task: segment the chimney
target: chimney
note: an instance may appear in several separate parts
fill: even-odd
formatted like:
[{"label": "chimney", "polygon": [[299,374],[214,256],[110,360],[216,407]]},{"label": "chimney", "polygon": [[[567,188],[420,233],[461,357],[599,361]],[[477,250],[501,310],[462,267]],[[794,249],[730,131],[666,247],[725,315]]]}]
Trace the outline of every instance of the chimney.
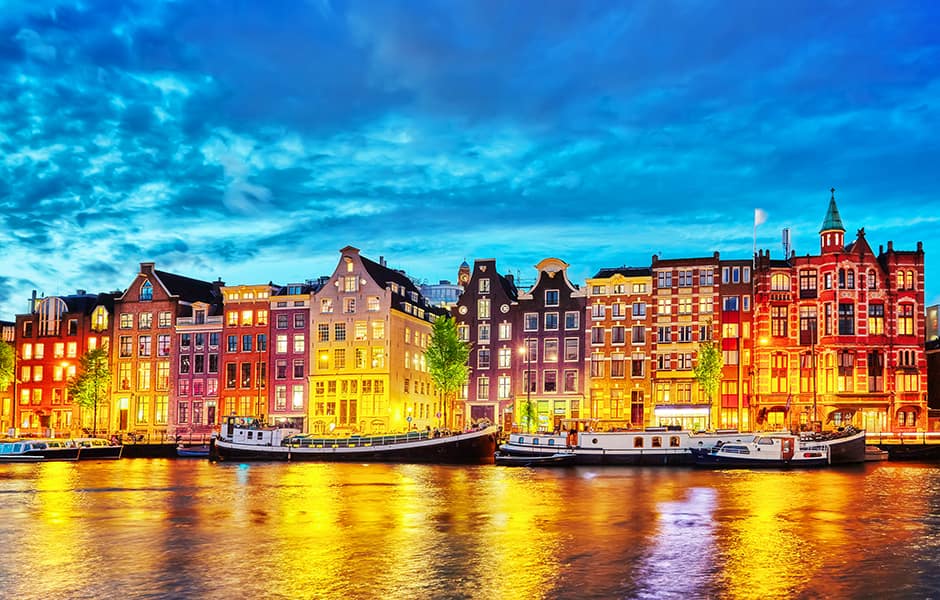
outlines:
[{"label": "chimney", "polygon": [[155,264],[154,262],[140,262],[140,273],[148,275],[153,273],[154,268]]},{"label": "chimney", "polygon": [[379,260],[379,264],[384,267],[386,266],[386,262],[383,255],[380,255]]},{"label": "chimney", "polygon": [[76,291],[76,295],[82,296],[86,294],[86,290],[82,289],[77,289]]},{"label": "chimney", "polygon": [[31,314],[35,312],[36,308],[37,300],[37,292],[34,288],[32,291],[31,298],[29,302],[29,308],[28,312]]},{"label": "chimney", "polygon": [[893,241],[889,240],[887,243],[887,250],[889,253],[893,252]]},{"label": "chimney", "polygon": [[509,282],[511,285],[515,285],[514,280],[514,276],[512,273],[508,273],[504,276]]}]

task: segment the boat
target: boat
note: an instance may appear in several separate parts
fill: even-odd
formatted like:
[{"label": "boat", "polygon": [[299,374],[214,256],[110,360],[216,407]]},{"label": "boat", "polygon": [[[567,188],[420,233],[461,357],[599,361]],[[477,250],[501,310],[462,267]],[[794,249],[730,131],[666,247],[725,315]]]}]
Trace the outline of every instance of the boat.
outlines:
[{"label": "boat", "polygon": [[228,415],[214,444],[212,458],[222,461],[241,461],[256,460],[281,461],[382,462],[459,464],[493,463],[498,429],[494,426],[480,427],[465,432],[448,435],[435,435],[428,431],[413,431],[406,433],[382,435],[333,437],[302,433],[294,428],[267,426],[255,419]]},{"label": "boat", "polygon": [[717,445],[710,449],[693,449],[696,466],[716,468],[762,468],[824,467],[830,465],[830,446],[816,442],[802,442],[799,436],[790,434],[759,435],[749,443],[730,443]]},{"label": "boat", "polygon": [[519,457],[548,457],[560,452],[573,454],[573,464],[584,465],[651,465],[690,466],[694,464],[693,449],[710,449],[718,443],[747,442],[753,440],[756,434],[739,432],[735,430],[720,430],[713,432],[696,432],[670,427],[651,427],[643,429],[636,429],[621,421],[593,419],[563,419],[556,433],[511,433],[508,441],[499,447],[501,455]]},{"label": "boat", "polygon": [[90,437],[85,438],[73,438],[71,441],[80,448],[78,456],[79,460],[94,460],[117,459],[121,458],[123,449],[123,445],[100,438]]},{"label": "boat", "polygon": [[0,463],[21,462],[76,461],[79,456],[79,448],[67,440],[49,439],[13,439],[0,442]]},{"label": "boat", "polygon": [[889,459],[889,452],[881,449],[878,446],[870,445],[865,446],[865,461],[870,462],[885,461]]},{"label": "boat", "polygon": [[719,468],[747,467],[752,468],[768,467],[773,468],[816,467],[861,463],[866,460],[865,431],[847,428],[841,431],[826,433],[774,433],[758,435],[750,443],[723,443],[710,449],[697,449],[693,451],[696,466]]},{"label": "boat", "polygon": [[554,454],[542,456],[521,456],[501,453],[497,452],[495,456],[495,464],[502,466],[545,467],[556,467],[571,466],[575,464],[576,455],[572,452],[559,452]]},{"label": "boat", "polygon": [[210,445],[185,445],[181,444],[177,446],[176,452],[178,457],[191,458],[208,458],[210,453]]}]

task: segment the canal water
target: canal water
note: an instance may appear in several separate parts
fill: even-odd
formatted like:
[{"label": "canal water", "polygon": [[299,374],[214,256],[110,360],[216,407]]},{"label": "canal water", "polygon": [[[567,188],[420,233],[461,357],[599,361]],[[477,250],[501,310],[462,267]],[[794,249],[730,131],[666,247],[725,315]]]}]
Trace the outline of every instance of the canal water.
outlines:
[{"label": "canal water", "polygon": [[940,465],[872,463],[849,469],[805,472],[715,472],[684,469],[578,467],[558,470],[495,467],[317,464],[212,464],[203,460],[124,460],[116,462],[0,465],[0,597],[8,599],[245,598],[253,599],[356,598],[406,599],[425,598],[544,599],[553,598],[940,598]]}]

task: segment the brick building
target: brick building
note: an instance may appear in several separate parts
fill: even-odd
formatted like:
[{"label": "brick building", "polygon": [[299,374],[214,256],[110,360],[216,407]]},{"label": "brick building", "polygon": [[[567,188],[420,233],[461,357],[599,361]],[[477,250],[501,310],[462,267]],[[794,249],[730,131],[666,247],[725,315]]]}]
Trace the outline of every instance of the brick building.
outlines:
[{"label": "brick building", "polygon": [[755,277],[755,324],[757,340],[768,340],[755,346],[760,377],[755,417],[758,427],[810,427],[813,421],[830,426],[853,425],[871,432],[923,430],[927,423],[926,372],[924,306],[924,252],[920,241],[914,251],[895,250],[891,241],[876,254],[867,242],[864,228],[858,230],[853,242],[845,244],[845,231],[833,193],[820,232],[820,253],[799,256],[794,252],[783,261],[770,260],[769,252],[758,253]]},{"label": "brick building", "polygon": [[312,344],[311,317],[311,296],[320,286],[309,283],[298,283],[274,288],[270,298],[270,347],[268,351],[269,399],[267,413],[270,417],[283,422],[289,420],[303,429],[308,413],[308,383],[311,373],[309,353]]},{"label": "brick building", "polygon": [[221,304],[197,301],[192,304],[190,316],[177,317],[175,321],[176,345],[171,367],[175,365],[176,381],[171,395],[169,420],[173,434],[188,437],[204,437],[210,434],[220,422],[220,384],[223,320]]},{"label": "brick building", "polygon": [[651,268],[620,267],[602,269],[586,281],[587,303],[585,315],[586,342],[589,349],[589,398],[583,416],[594,418],[624,421],[635,427],[643,427],[649,423],[652,416],[649,403],[650,398],[651,364],[655,339],[652,323],[654,311],[651,305],[652,295]]},{"label": "brick building", "polygon": [[[223,374],[220,411],[222,415],[235,414],[259,418],[266,417],[268,410],[267,372],[270,355],[269,342],[270,328],[269,317],[271,292],[277,287],[270,284],[223,286],[221,290],[224,307],[222,354]],[[276,344],[293,343],[295,350],[304,350],[306,346],[305,331],[300,331],[290,340],[278,338]]]}]

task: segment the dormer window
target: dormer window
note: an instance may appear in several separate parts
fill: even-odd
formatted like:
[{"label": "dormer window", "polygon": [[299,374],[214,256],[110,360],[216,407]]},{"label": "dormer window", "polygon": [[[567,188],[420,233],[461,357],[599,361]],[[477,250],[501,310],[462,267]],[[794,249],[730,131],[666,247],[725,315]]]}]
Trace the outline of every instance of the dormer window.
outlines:
[{"label": "dormer window", "polygon": [[559,306],[559,290],[546,290],[545,295],[545,306]]},{"label": "dormer window", "polygon": [[141,285],[139,297],[140,301],[151,301],[153,296],[153,289],[152,284],[148,281],[146,281]]}]

